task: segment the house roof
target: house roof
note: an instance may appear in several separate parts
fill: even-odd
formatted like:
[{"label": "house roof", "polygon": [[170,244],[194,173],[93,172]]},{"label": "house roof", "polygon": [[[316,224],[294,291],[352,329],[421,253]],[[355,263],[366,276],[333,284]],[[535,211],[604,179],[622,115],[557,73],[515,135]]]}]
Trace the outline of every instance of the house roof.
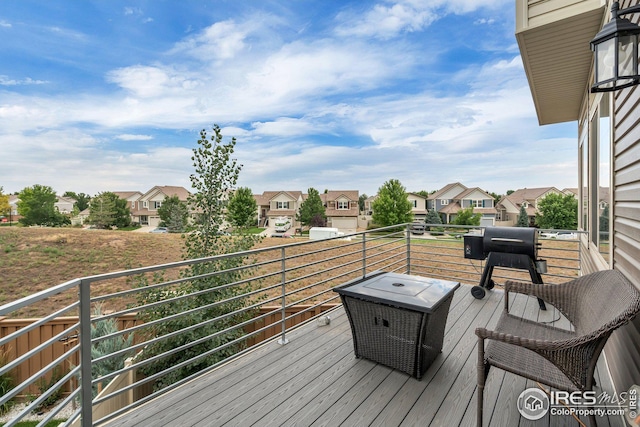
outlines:
[{"label": "house roof", "polygon": [[320,194],[320,197],[323,202],[331,201],[339,199],[341,197],[345,197],[352,201],[358,201],[359,196],[359,192],[356,190],[335,190],[333,191],[329,191],[325,193]]},{"label": "house roof", "polygon": [[508,211],[509,206],[505,205],[503,201],[508,200],[511,205],[517,210],[519,210],[522,203],[526,201],[530,205],[526,208],[528,215],[534,215],[537,211],[535,207],[536,200],[544,196],[550,192],[555,192],[562,195],[561,191],[554,187],[541,187],[539,188],[529,188],[519,189],[510,194],[503,197],[498,204]]},{"label": "house roof", "polygon": [[477,191],[482,193],[484,195],[489,199],[493,199],[493,197],[489,194],[483,190],[478,187],[474,187],[472,188],[468,188],[461,193],[456,196],[455,198],[461,200],[465,199],[468,196],[472,194]]},{"label": "house roof", "polygon": [[112,193],[116,194],[119,198],[124,199],[128,199],[132,197],[138,195],[136,196],[140,197],[144,194],[139,191],[115,191]]},{"label": "house roof", "polygon": [[174,195],[178,196],[178,199],[182,201],[186,201],[191,193],[183,187],[179,186],[156,186],[142,196],[144,197],[151,193],[155,190],[158,190],[168,197],[174,196]]},{"label": "house roof", "polygon": [[409,195],[416,196],[414,197],[420,198],[425,200],[429,198],[424,196],[424,195],[412,192],[406,193]]},{"label": "house roof", "polygon": [[262,197],[266,199],[267,203],[265,204],[269,204],[270,201],[276,197],[281,194],[284,194],[292,200],[297,200],[302,197],[302,192],[300,191],[264,191]]},{"label": "house roof", "polygon": [[449,214],[453,214],[458,212],[462,209],[461,208],[460,204],[458,202],[454,202],[446,205],[441,208],[438,212],[440,213]]},{"label": "house roof", "polygon": [[66,202],[67,203],[74,204],[77,202],[76,199],[74,199],[70,197],[58,196],[57,199],[56,203]]},{"label": "house roof", "polygon": [[462,187],[463,191],[467,189],[467,187],[462,184],[458,182],[454,182],[456,183],[452,183],[448,184],[441,189],[429,195],[427,199],[432,200],[438,199],[445,194],[455,187],[458,186]]}]

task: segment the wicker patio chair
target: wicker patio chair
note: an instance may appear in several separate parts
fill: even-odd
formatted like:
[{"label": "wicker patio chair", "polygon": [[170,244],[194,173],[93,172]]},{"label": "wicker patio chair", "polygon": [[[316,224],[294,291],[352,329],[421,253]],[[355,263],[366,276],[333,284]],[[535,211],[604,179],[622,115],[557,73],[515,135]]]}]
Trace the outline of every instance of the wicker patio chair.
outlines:
[{"label": "wicker patio chair", "polygon": [[[505,308],[494,331],[477,327],[478,345],[478,378],[477,425],[481,427],[483,420],[483,399],[485,382],[491,365],[501,369],[564,391],[590,391],[594,384],[594,370],[600,354],[607,340],[613,331],[633,319],[640,310],[640,292],[618,271],[608,270],[589,274],[560,285],[545,285],[507,281],[505,285]],[[551,304],[564,314],[574,327],[573,332],[514,316],[508,312],[509,291],[539,297]],[[590,420],[595,426],[595,416]],[[488,342],[485,348],[485,338]]]}]

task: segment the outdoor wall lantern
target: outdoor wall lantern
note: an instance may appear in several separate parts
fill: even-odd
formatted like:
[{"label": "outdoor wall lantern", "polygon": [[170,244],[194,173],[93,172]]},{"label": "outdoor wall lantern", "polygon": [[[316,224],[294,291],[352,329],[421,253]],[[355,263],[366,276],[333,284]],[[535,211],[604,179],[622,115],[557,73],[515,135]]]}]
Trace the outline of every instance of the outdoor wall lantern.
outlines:
[{"label": "outdoor wall lantern", "polygon": [[640,5],[633,6],[623,10],[619,10],[619,1],[614,1],[611,8],[611,19],[594,38],[590,43],[591,50],[595,52],[595,82],[591,88],[591,92],[608,92],[632,86],[640,83],[640,76],[638,72],[638,48],[640,33],[640,27],[620,16],[640,11]]}]

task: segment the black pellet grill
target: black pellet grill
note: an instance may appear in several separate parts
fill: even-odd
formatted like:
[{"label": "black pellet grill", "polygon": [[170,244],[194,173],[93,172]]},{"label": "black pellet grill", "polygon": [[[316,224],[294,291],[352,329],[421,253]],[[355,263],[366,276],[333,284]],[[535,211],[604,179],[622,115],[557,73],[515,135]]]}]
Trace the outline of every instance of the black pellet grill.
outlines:
[{"label": "black pellet grill", "polygon": [[[530,227],[486,227],[483,234],[464,234],[464,258],[486,260],[482,276],[479,285],[472,288],[471,293],[476,299],[483,299],[486,293],[485,289],[492,289],[496,283],[491,279],[494,267],[500,267],[524,270],[528,270],[533,283],[544,284],[540,273],[546,273],[546,261],[538,259],[538,250],[541,245],[538,241],[538,230]],[[541,309],[546,310],[544,301],[537,299]]]}]

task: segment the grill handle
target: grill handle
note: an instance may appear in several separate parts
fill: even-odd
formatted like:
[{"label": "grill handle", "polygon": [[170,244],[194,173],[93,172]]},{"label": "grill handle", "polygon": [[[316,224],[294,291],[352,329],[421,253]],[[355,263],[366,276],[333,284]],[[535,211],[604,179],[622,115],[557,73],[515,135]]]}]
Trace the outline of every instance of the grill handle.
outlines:
[{"label": "grill handle", "polygon": [[525,242],[521,239],[506,238],[502,238],[494,237],[496,238],[491,238],[491,241],[501,242],[510,243],[523,243]]}]

